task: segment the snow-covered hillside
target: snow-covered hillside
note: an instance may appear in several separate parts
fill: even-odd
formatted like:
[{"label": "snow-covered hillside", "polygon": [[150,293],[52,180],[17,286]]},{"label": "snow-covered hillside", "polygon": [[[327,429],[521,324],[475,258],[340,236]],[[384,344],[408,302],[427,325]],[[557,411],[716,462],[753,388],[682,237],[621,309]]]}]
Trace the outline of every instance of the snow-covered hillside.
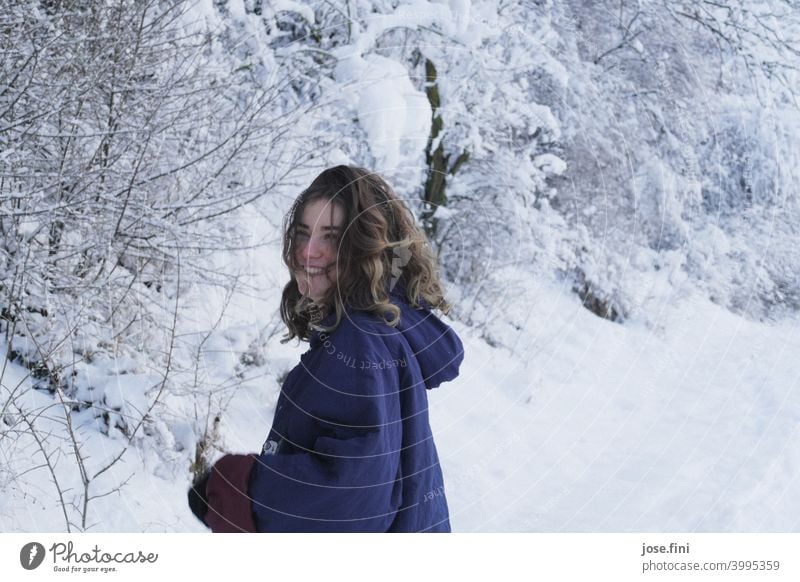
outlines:
[{"label": "snow-covered hillside", "polygon": [[[563,289],[545,285],[518,302],[528,322],[514,339],[514,350],[490,347],[467,327],[452,322],[465,341],[467,357],[460,378],[430,393],[432,422],[443,465],[454,531],[618,532],[639,531],[662,532],[781,532],[798,530],[800,453],[796,445],[800,414],[800,373],[792,356],[800,347],[800,320],[771,325],[750,322],[699,297],[663,308],[657,329],[638,325],[620,326],[594,317]],[[189,512],[185,498],[188,477],[184,457],[175,452],[171,461],[144,443],[128,452],[94,491],[96,495],[124,480],[124,487],[92,502],[87,526],[95,532],[164,532],[205,530]],[[47,468],[29,469],[41,463],[39,450],[30,437],[2,440],[4,492],[0,504],[1,531],[64,531],[64,517]],[[269,427],[278,389],[273,374],[241,384],[233,395],[221,428],[225,450],[243,452],[258,450]],[[121,449],[120,439],[100,437],[88,414],[74,418],[83,428],[85,456],[104,460]],[[81,490],[67,449],[58,458],[58,474],[68,500]],[[276,373],[295,363],[301,350],[279,350],[273,343],[267,353]],[[27,390],[25,402],[31,409],[47,410],[53,399],[37,390]],[[3,378],[12,384],[25,373],[13,364]],[[45,425],[58,436],[59,422]]]}]

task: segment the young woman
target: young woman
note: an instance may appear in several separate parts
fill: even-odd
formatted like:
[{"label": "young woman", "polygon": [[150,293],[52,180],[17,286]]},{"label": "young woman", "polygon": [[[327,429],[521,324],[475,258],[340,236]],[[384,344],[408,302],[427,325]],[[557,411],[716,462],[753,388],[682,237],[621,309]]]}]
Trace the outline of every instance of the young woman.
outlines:
[{"label": "young woman", "polygon": [[323,171],[297,199],[285,220],[283,258],[292,276],[282,295],[281,316],[289,331],[283,342],[297,337],[311,344],[286,379],[277,403],[273,425],[260,454],[222,456],[208,476],[190,490],[190,506],[214,532],[262,531],[269,532],[367,531],[372,532],[448,532],[450,527],[442,474],[429,423],[426,391],[457,377],[464,349],[456,333],[430,310],[450,311],[437,274],[435,257],[411,213],[382,178],[359,167],[339,166]]}]

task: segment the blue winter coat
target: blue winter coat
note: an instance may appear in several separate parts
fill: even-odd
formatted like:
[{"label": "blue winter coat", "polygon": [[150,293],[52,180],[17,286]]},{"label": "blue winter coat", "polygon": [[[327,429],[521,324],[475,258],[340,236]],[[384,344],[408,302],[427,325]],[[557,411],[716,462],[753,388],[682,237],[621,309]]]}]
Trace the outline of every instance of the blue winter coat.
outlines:
[{"label": "blue winter coat", "polygon": [[[463,345],[454,331],[427,308],[413,309],[405,298],[402,286],[391,293],[392,301],[402,309],[398,327],[388,327],[376,313],[349,309],[337,328],[329,334],[315,331],[299,365],[288,374],[279,396],[273,425],[261,454],[244,459],[252,464],[246,481],[255,530],[277,532],[359,531],[380,532],[448,532],[450,527],[442,473],[429,422],[427,390],[456,377],[463,358]],[[209,502],[214,508],[215,474],[209,482]],[[222,476],[228,489],[237,478]],[[329,315],[321,324],[332,324],[334,315]],[[216,528],[220,531],[237,531],[233,529]],[[218,517],[227,512],[217,509]]]}]

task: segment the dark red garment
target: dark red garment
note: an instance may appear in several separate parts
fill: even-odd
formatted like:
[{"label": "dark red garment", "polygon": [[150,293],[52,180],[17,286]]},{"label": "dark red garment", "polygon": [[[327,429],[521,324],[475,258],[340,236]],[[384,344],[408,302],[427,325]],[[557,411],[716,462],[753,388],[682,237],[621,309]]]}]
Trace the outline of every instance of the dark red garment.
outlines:
[{"label": "dark red garment", "polygon": [[248,483],[252,467],[256,456],[251,455],[224,455],[213,467],[206,488],[206,492],[209,508],[205,518],[206,524],[216,533],[228,533],[255,532],[256,528],[253,517],[251,500],[248,494]]}]

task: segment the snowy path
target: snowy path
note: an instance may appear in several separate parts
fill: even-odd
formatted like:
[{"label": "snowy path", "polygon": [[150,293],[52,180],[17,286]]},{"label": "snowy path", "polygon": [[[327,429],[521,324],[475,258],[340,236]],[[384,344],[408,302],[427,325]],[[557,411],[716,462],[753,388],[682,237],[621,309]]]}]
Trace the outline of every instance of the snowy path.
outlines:
[{"label": "snowy path", "polygon": [[457,531],[616,531],[797,531],[800,527],[800,496],[797,485],[800,413],[800,369],[793,357],[800,347],[800,326],[784,323],[775,327],[749,322],[704,301],[667,314],[660,333],[630,325],[622,326],[600,320],[567,299],[554,295],[533,308],[533,325],[516,357],[471,340],[462,377],[432,398],[434,425],[445,469],[453,526]]}]

